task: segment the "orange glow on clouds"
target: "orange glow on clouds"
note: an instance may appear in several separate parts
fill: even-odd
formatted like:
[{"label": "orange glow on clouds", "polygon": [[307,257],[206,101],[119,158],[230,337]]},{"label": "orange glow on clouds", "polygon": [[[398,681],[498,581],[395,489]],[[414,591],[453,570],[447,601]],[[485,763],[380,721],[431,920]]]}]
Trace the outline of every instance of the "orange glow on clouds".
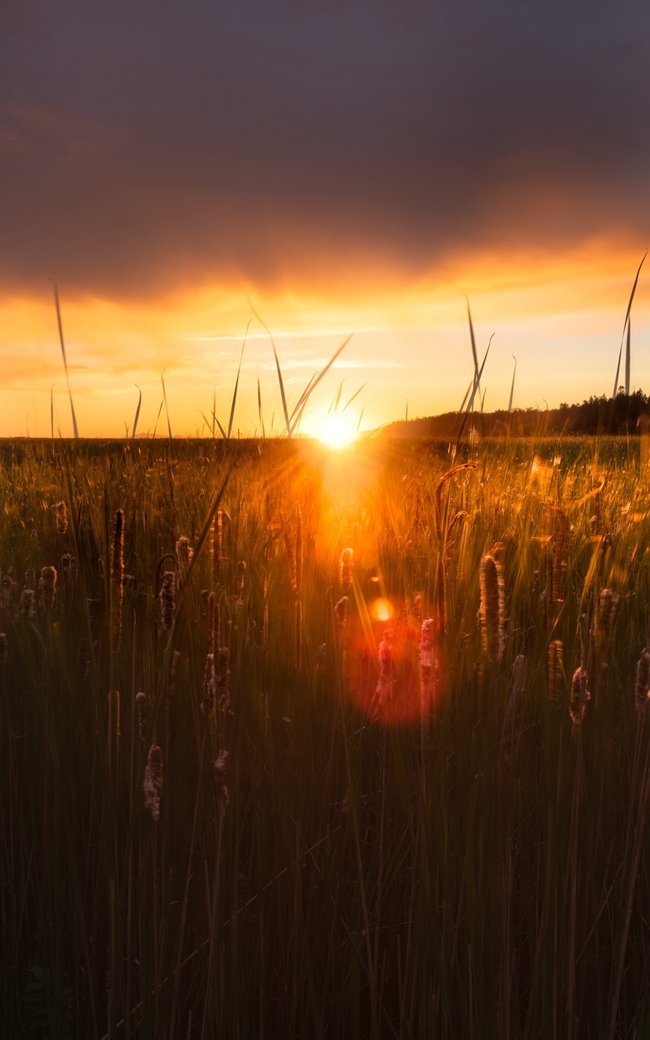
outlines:
[{"label": "orange glow on clouds", "polygon": [[[470,297],[478,347],[482,353],[492,332],[495,336],[485,373],[486,409],[507,406],[514,353],[518,360],[515,406],[545,406],[610,392],[626,306],[640,250],[597,242],[556,262],[535,254],[458,256],[413,283],[379,270],[353,284],[276,285],[251,295],[255,307],[274,334],[290,411],[313,374],[321,370],[348,333],[354,336],[310,400],[301,429],[313,435],[342,383],[342,402],[366,384],[346,414],[346,429],[365,429],[404,417],[407,402],[411,418],[458,408],[472,371],[464,296]],[[197,287],[159,298],[111,300],[75,296],[59,287],[72,388],[82,436],[123,436],[132,420],[140,386],[144,395],[138,431],[152,433],[161,398],[160,375],[164,373],[174,435],[206,434],[213,400],[222,423],[229,413],[244,332],[251,317],[246,286],[235,283]],[[0,436],[50,434],[50,389],[54,395],[55,425],[64,436],[72,433],[50,286],[45,286],[40,299],[13,297],[0,300],[2,385],[0,392]],[[284,420],[273,353],[267,331],[253,320],[244,352],[235,423],[242,435],[258,433],[257,382],[259,377],[266,433],[282,433]],[[634,346],[649,325],[649,293],[643,271],[634,304],[632,386],[650,387],[650,359]]]}]

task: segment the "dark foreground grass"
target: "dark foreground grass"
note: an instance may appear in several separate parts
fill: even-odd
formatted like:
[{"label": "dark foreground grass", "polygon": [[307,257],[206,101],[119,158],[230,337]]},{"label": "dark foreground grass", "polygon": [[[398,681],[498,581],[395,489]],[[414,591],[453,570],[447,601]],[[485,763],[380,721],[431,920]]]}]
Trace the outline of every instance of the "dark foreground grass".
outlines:
[{"label": "dark foreground grass", "polygon": [[[5,1036],[65,1038],[114,1037],[647,1037],[650,1033],[650,877],[646,829],[650,795],[648,715],[636,665],[648,638],[650,488],[631,443],[492,443],[451,460],[438,445],[366,446],[340,457],[285,443],[4,444],[0,484],[0,837],[0,1018]],[[503,584],[503,614],[479,602],[483,557]],[[574,702],[574,723],[567,710],[574,672],[581,667],[591,699]],[[422,674],[421,623],[433,617],[429,675]],[[549,677],[549,644],[557,667]]]}]

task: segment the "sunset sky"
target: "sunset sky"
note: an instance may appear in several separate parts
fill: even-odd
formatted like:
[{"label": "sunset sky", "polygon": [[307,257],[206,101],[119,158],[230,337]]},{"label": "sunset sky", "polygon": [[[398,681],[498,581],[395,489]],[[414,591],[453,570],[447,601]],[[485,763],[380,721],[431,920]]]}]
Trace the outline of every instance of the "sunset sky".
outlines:
[{"label": "sunset sky", "polygon": [[[470,298],[479,351],[495,336],[484,376],[487,409],[507,406],[513,362],[518,357],[515,404],[545,406],[611,392],[626,306],[637,265],[649,243],[650,8],[644,3],[477,0],[269,0],[93,3],[86,0],[5,0],[0,10],[0,435],[49,435],[51,388],[57,429],[71,433],[51,281],[59,285],[72,388],[82,435],[122,436],[143,391],[140,432],[154,428],[164,373],[174,434],[203,432],[216,386],[217,415],[226,422],[244,333],[254,308],[274,335],[291,403],[349,333],[355,335],[315,395],[304,425],[313,430],[344,379],[343,400],[366,384],[350,409],[370,427],[408,414],[424,415],[459,407],[472,372],[465,300]],[[266,429],[282,427],[277,378],[269,334],[253,319],[244,355],[236,427],[249,434],[256,428],[259,376]],[[650,392],[650,260],[641,274],[632,320],[632,385]]]}]

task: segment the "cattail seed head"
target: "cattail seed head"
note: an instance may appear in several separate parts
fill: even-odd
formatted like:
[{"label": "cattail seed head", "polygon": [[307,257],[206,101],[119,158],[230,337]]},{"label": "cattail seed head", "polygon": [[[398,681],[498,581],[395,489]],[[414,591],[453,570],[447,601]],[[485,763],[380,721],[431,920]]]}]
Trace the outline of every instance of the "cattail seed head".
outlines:
[{"label": "cattail seed head", "polygon": [[568,557],[569,523],[566,514],[559,508],[553,508],[552,518],[552,600],[557,603],[564,602],[566,595],[566,577]]},{"label": "cattail seed head", "polygon": [[4,667],[7,663],[8,657],[8,641],[6,633],[0,631],[0,667]]},{"label": "cattail seed head", "polygon": [[549,644],[548,651],[548,696],[550,701],[555,702],[559,701],[563,674],[563,644],[562,640],[554,640]]},{"label": "cattail seed head", "polygon": [[41,570],[39,582],[39,591],[41,607],[45,610],[51,610],[55,604],[56,594],[57,572],[53,566],[44,566]]},{"label": "cattail seed head", "polygon": [[300,671],[302,660],[302,604],[300,600],[296,599],[294,605],[294,666],[297,671]]},{"label": "cattail seed head", "polygon": [[650,651],[644,648],[637,663],[635,689],[635,705],[637,713],[640,719],[644,717],[646,712],[648,701],[650,697]]},{"label": "cattail seed head", "polygon": [[212,560],[212,569],[213,587],[216,589],[222,582],[225,563],[224,550],[223,521],[223,508],[218,508],[212,524],[211,554]]},{"label": "cattail seed head", "polygon": [[434,620],[430,618],[425,618],[421,626],[421,635],[419,647],[419,673],[421,705],[425,706],[431,702],[435,693],[436,668],[437,664],[435,657],[433,641],[434,631]]},{"label": "cattail seed head", "polygon": [[335,622],[339,631],[345,627],[347,620],[347,610],[349,601],[347,596],[342,596],[334,606],[333,610]]},{"label": "cattail seed head", "polygon": [[512,696],[515,701],[520,700],[524,693],[526,688],[528,664],[526,656],[520,653],[515,659],[513,666]]},{"label": "cattail seed head", "polygon": [[500,661],[503,653],[505,641],[504,628],[504,601],[503,580],[501,566],[491,555],[487,555],[482,558],[480,569],[480,613],[483,650],[491,662]]},{"label": "cattail seed head", "polygon": [[216,675],[216,691],[218,698],[218,705],[220,713],[224,715],[232,713],[230,694],[230,652],[228,647],[224,646],[219,649],[217,656]]},{"label": "cattail seed head", "polygon": [[176,543],[176,556],[178,563],[178,580],[179,586],[185,582],[194,553],[193,548],[187,536],[181,536]]},{"label": "cattail seed head", "polygon": [[58,501],[52,508],[54,513],[57,533],[61,535],[66,534],[68,527],[67,507],[65,501]]},{"label": "cattail seed head", "polygon": [[242,559],[237,566],[237,580],[236,585],[237,601],[240,605],[242,603],[246,580],[247,568],[247,563]]},{"label": "cattail seed head", "polygon": [[394,630],[390,628],[384,631],[382,640],[379,644],[378,651],[379,675],[375,696],[380,706],[392,696],[394,684],[393,665]]},{"label": "cattail seed head", "polygon": [[174,571],[165,571],[163,577],[159,596],[161,608],[161,616],[162,626],[164,630],[169,631],[172,627],[174,621],[176,609],[176,575]]},{"label": "cattail seed head", "polygon": [[23,618],[28,619],[32,619],[35,615],[35,591],[31,588],[24,588],[21,593],[20,602],[20,613]]},{"label": "cattail seed head", "polygon": [[339,563],[339,580],[342,593],[348,593],[351,587],[352,582],[354,553],[353,548],[347,547],[341,553]]},{"label": "cattail seed head", "polygon": [[74,557],[69,553],[64,553],[59,562],[59,573],[63,576],[64,582],[68,583],[73,580],[75,573],[75,564]]},{"label": "cattail seed head", "polygon": [[574,725],[578,726],[583,722],[587,704],[591,698],[591,694],[588,688],[588,676],[586,670],[579,666],[574,672],[570,694],[569,703],[569,714]]},{"label": "cattail seed head", "polygon": [[18,586],[14,580],[11,571],[2,575],[1,596],[1,607],[4,612],[10,613],[12,610],[15,592]]},{"label": "cattail seed head", "polygon": [[163,763],[161,747],[152,744],[149,752],[145,769],[143,785],[144,801],[144,807],[154,821],[158,821],[160,817],[160,807],[163,788]]},{"label": "cattail seed head", "polygon": [[206,657],[203,680],[203,691],[201,703],[201,708],[206,715],[214,715],[215,711],[216,697],[215,693],[216,687],[216,676],[214,658],[214,653],[209,652]]},{"label": "cattail seed head", "polygon": [[598,640],[605,649],[610,645],[613,627],[620,596],[614,588],[605,588],[601,590],[599,599],[598,620]]},{"label": "cattail seed head", "polygon": [[225,809],[229,803],[230,799],[229,789],[227,785],[227,768],[229,753],[226,749],[221,749],[218,753],[217,757],[213,762],[213,771],[216,787],[216,795],[218,800]]},{"label": "cattail seed head", "polygon": [[113,654],[118,654],[121,645],[122,631],[124,585],[124,513],[122,509],[117,509],[115,515],[112,540],[110,569],[111,643]]},{"label": "cattail seed head", "polygon": [[146,712],[146,696],[143,691],[139,691],[135,696],[137,715],[139,742],[144,743],[146,736],[147,721]]}]

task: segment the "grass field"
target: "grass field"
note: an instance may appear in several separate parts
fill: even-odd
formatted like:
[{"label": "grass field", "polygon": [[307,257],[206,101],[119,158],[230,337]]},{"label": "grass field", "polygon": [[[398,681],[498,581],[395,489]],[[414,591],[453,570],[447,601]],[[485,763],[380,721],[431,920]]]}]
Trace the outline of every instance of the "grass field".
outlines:
[{"label": "grass field", "polygon": [[484,441],[451,457],[445,444],[359,442],[350,452],[330,453],[307,442],[4,442],[0,469],[0,1023],[7,1038],[316,1038],[645,1038],[650,1036],[649,682],[650,676],[650,479],[636,440]]}]

